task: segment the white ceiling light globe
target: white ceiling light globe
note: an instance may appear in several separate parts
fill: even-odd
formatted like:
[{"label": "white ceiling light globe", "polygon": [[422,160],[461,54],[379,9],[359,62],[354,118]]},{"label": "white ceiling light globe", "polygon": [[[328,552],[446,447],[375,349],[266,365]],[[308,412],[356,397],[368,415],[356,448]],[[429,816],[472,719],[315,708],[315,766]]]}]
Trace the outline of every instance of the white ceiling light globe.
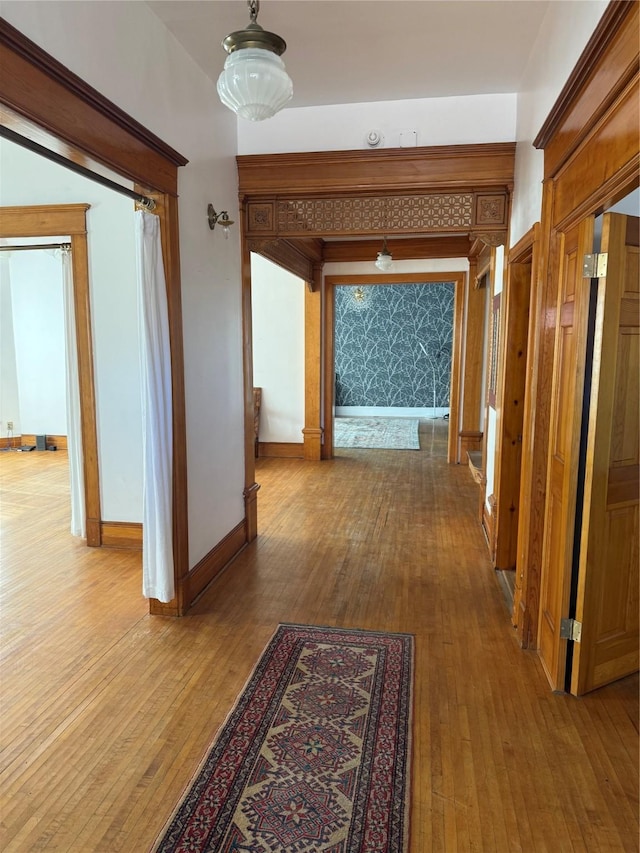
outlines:
[{"label": "white ceiling light globe", "polygon": [[242,118],[251,121],[261,121],[271,117],[286,105],[293,95],[293,84],[286,71],[284,63],[277,54],[269,50],[249,47],[232,51],[227,58],[217,83],[217,90],[222,103]]}]

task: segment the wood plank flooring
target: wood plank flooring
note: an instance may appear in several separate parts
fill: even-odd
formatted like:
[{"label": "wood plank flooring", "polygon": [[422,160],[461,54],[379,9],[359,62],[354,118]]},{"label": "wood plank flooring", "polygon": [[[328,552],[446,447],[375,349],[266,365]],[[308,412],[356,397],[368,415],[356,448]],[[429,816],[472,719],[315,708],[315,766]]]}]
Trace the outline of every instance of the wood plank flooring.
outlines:
[{"label": "wood plank flooring", "polygon": [[1,681],[0,850],[11,853],[46,850],[79,853],[147,852],[189,780],[279,621],[412,632],[416,637],[411,853],[478,851],[558,851],[638,851],[638,678],[631,677],[578,700],[550,692],[536,653],[520,651],[477,519],[477,489],[466,466],[446,465],[446,423],[429,420],[421,425],[421,451],[342,450],[329,462],[263,458],[258,461],[260,535],[216,581],[184,619],[150,617],[141,594],[140,553],[89,549],[67,535],[69,519],[65,453],[0,453],[1,547]]}]

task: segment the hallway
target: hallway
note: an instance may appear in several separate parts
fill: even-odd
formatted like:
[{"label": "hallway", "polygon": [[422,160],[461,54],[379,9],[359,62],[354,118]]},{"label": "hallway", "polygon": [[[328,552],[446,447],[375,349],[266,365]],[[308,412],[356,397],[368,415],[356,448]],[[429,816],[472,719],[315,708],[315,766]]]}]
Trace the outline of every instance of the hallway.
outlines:
[{"label": "hallway", "polygon": [[636,851],[638,834],[638,680],[635,676],[579,699],[551,693],[536,654],[520,651],[477,519],[477,489],[466,467],[446,464],[446,421],[425,421],[421,428],[421,451],[338,450],[335,460],[320,463],[264,458],[257,461],[259,537],[226,569],[183,620],[148,616],[141,590],[139,553],[88,549],[67,537],[65,454],[0,453],[2,561],[2,738],[0,847],[9,853],[49,850],[79,853],[142,853],[151,846],[279,621],[412,632],[416,637],[411,853],[462,851]]}]

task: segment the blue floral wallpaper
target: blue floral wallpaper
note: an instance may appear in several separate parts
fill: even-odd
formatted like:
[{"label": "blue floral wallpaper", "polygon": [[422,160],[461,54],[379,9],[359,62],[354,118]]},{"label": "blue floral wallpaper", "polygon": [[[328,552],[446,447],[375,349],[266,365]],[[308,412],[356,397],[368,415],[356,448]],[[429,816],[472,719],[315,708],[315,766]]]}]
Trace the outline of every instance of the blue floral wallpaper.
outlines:
[{"label": "blue floral wallpaper", "polygon": [[335,290],[335,346],[336,406],[407,407],[449,406],[449,395],[453,331],[454,283],[429,283],[425,284],[338,286]]}]

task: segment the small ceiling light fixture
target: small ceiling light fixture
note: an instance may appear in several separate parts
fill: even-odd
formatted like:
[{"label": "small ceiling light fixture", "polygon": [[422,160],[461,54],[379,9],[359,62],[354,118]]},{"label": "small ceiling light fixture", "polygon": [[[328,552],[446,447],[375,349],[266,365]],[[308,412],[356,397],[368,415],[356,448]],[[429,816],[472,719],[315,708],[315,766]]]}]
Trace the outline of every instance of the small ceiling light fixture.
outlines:
[{"label": "small ceiling light fixture", "polygon": [[384,272],[388,271],[391,268],[393,261],[392,255],[387,248],[386,235],[383,239],[383,245],[382,250],[378,253],[375,265],[378,269]]},{"label": "small ceiling light fixture", "polygon": [[279,36],[265,30],[256,22],[260,5],[259,0],[246,0],[250,13],[250,24],[244,29],[230,33],[221,43],[229,55],[217,83],[217,90],[222,103],[242,118],[252,121],[260,121],[271,117],[286,105],[293,95],[293,86],[280,57],[286,50],[286,42]]},{"label": "small ceiling light fixture", "polygon": [[230,226],[234,224],[234,221],[229,218],[227,211],[216,212],[212,204],[209,204],[207,209],[208,221],[210,229],[213,230],[218,223],[222,227],[225,238],[228,238]]}]

